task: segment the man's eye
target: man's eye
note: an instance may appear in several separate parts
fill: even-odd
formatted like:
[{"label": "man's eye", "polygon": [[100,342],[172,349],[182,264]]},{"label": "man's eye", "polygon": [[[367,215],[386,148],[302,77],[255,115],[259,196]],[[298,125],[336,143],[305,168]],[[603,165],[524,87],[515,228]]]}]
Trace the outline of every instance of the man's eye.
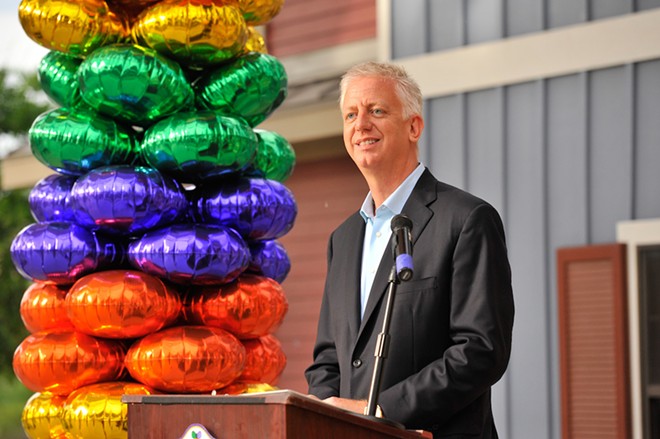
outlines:
[{"label": "man's eye", "polygon": [[374,114],[379,115],[383,114],[383,110],[378,108],[373,109],[372,111]]},{"label": "man's eye", "polygon": [[356,114],[354,113],[347,113],[345,117],[346,120],[351,120],[355,118],[356,116]]}]

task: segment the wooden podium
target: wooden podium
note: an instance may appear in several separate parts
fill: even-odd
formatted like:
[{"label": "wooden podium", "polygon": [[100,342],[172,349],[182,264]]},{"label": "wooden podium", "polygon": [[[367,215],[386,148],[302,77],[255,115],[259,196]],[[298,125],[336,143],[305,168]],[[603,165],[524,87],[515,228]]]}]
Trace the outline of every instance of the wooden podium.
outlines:
[{"label": "wooden podium", "polygon": [[399,429],[331,406],[293,391],[283,390],[279,391],[231,396],[193,395],[124,395],[122,401],[128,404],[128,439],[155,438],[180,439],[191,424],[201,424],[215,439],[337,439],[359,438],[363,439],[416,438],[431,437],[414,431]]}]

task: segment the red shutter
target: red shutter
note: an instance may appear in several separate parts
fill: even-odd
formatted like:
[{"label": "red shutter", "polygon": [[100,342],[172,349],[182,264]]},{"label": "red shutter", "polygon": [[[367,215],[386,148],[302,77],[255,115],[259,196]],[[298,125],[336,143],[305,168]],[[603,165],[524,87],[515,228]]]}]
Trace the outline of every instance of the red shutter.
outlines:
[{"label": "red shutter", "polygon": [[630,437],[630,418],[626,295],[625,244],[608,244],[576,248],[565,248],[557,250],[557,261],[559,304],[559,335],[562,405],[562,430],[564,439],[606,438],[625,439]]},{"label": "red shutter", "polygon": [[275,335],[281,342],[287,358],[287,366],[278,383],[278,387],[307,392],[307,386],[304,376],[304,370],[311,364],[313,344],[315,340],[320,305],[325,281],[327,244],[330,233],[351,214],[358,210],[368,190],[363,178],[351,160],[347,157],[297,165],[293,174],[284,184],[293,191],[298,208],[298,215],[293,229],[279,241],[285,246],[293,267],[283,285],[289,304],[289,309],[283,323]]}]

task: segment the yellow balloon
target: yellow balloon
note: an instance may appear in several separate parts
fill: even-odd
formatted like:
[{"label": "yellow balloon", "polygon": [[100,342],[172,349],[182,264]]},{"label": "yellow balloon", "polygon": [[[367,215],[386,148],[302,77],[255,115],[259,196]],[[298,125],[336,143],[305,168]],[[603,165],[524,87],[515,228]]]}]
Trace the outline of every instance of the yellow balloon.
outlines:
[{"label": "yellow balloon", "polygon": [[248,38],[246,43],[244,47],[244,53],[254,52],[258,52],[268,54],[268,53],[264,37],[258,32],[258,30],[251,26],[248,26]]},{"label": "yellow balloon", "polygon": [[72,437],[83,438],[126,439],[128,435],[127,405],[121,402],[122,394],[140,394],[147,395],[155,393],[152,389],[144,385],[132,382],[124,382],[118,381],[94,384],[77,389],[68,396],[64,405],[62,420],[64,427]]},{"label": "yellow balloon", "polygon": [[36,42],[47,48],[80,57],[84,57],[99,47],[106,45],[124,41],[128,38],[128,34],[119,17],[110,10],[104,0],[22,0],[19,6],[19,18],[22,26],[27,35]]},{"label": "yellow balloon", "polygon": [[266,23],[276,16],[280,11],[284,3],[284,0],[239,0],[241,10],[243,11],[243,15],[248,25],[255,26],[261,25]]},{"label": "yellow balloon", "polygon": [[62,396],[54,395],[48,392],[36,393],[31,396],[26,403],[23,410],[21,420],[24,431],[29,438],[34,439],[44,439],[59,438],[64,439],[70,437],[63,427],[61,419],[63,411],[63,406],[67,396]]},{"label": "yellow balloon", "polygon": [[194,67],[200,67],[218,64],[234,58],[241,54],[248,37],[247,26],[236,0],[163,0],[142,12],[132,27],[132,34],[136,43],[150,47],[163,55],[174,59],[183,65]]}]

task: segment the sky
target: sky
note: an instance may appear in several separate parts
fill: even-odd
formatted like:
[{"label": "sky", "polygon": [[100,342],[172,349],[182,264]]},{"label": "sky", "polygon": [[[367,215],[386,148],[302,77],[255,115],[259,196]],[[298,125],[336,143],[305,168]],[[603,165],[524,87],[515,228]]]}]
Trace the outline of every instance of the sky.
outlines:
[{"label": "sky", "polygon": [[40,61],[49,51],[32,40],[25,34],[18,18],[18,7],[21,0],[0,0],[0,67],[10,70],[16,70],[26,72],[36,72]]}]

